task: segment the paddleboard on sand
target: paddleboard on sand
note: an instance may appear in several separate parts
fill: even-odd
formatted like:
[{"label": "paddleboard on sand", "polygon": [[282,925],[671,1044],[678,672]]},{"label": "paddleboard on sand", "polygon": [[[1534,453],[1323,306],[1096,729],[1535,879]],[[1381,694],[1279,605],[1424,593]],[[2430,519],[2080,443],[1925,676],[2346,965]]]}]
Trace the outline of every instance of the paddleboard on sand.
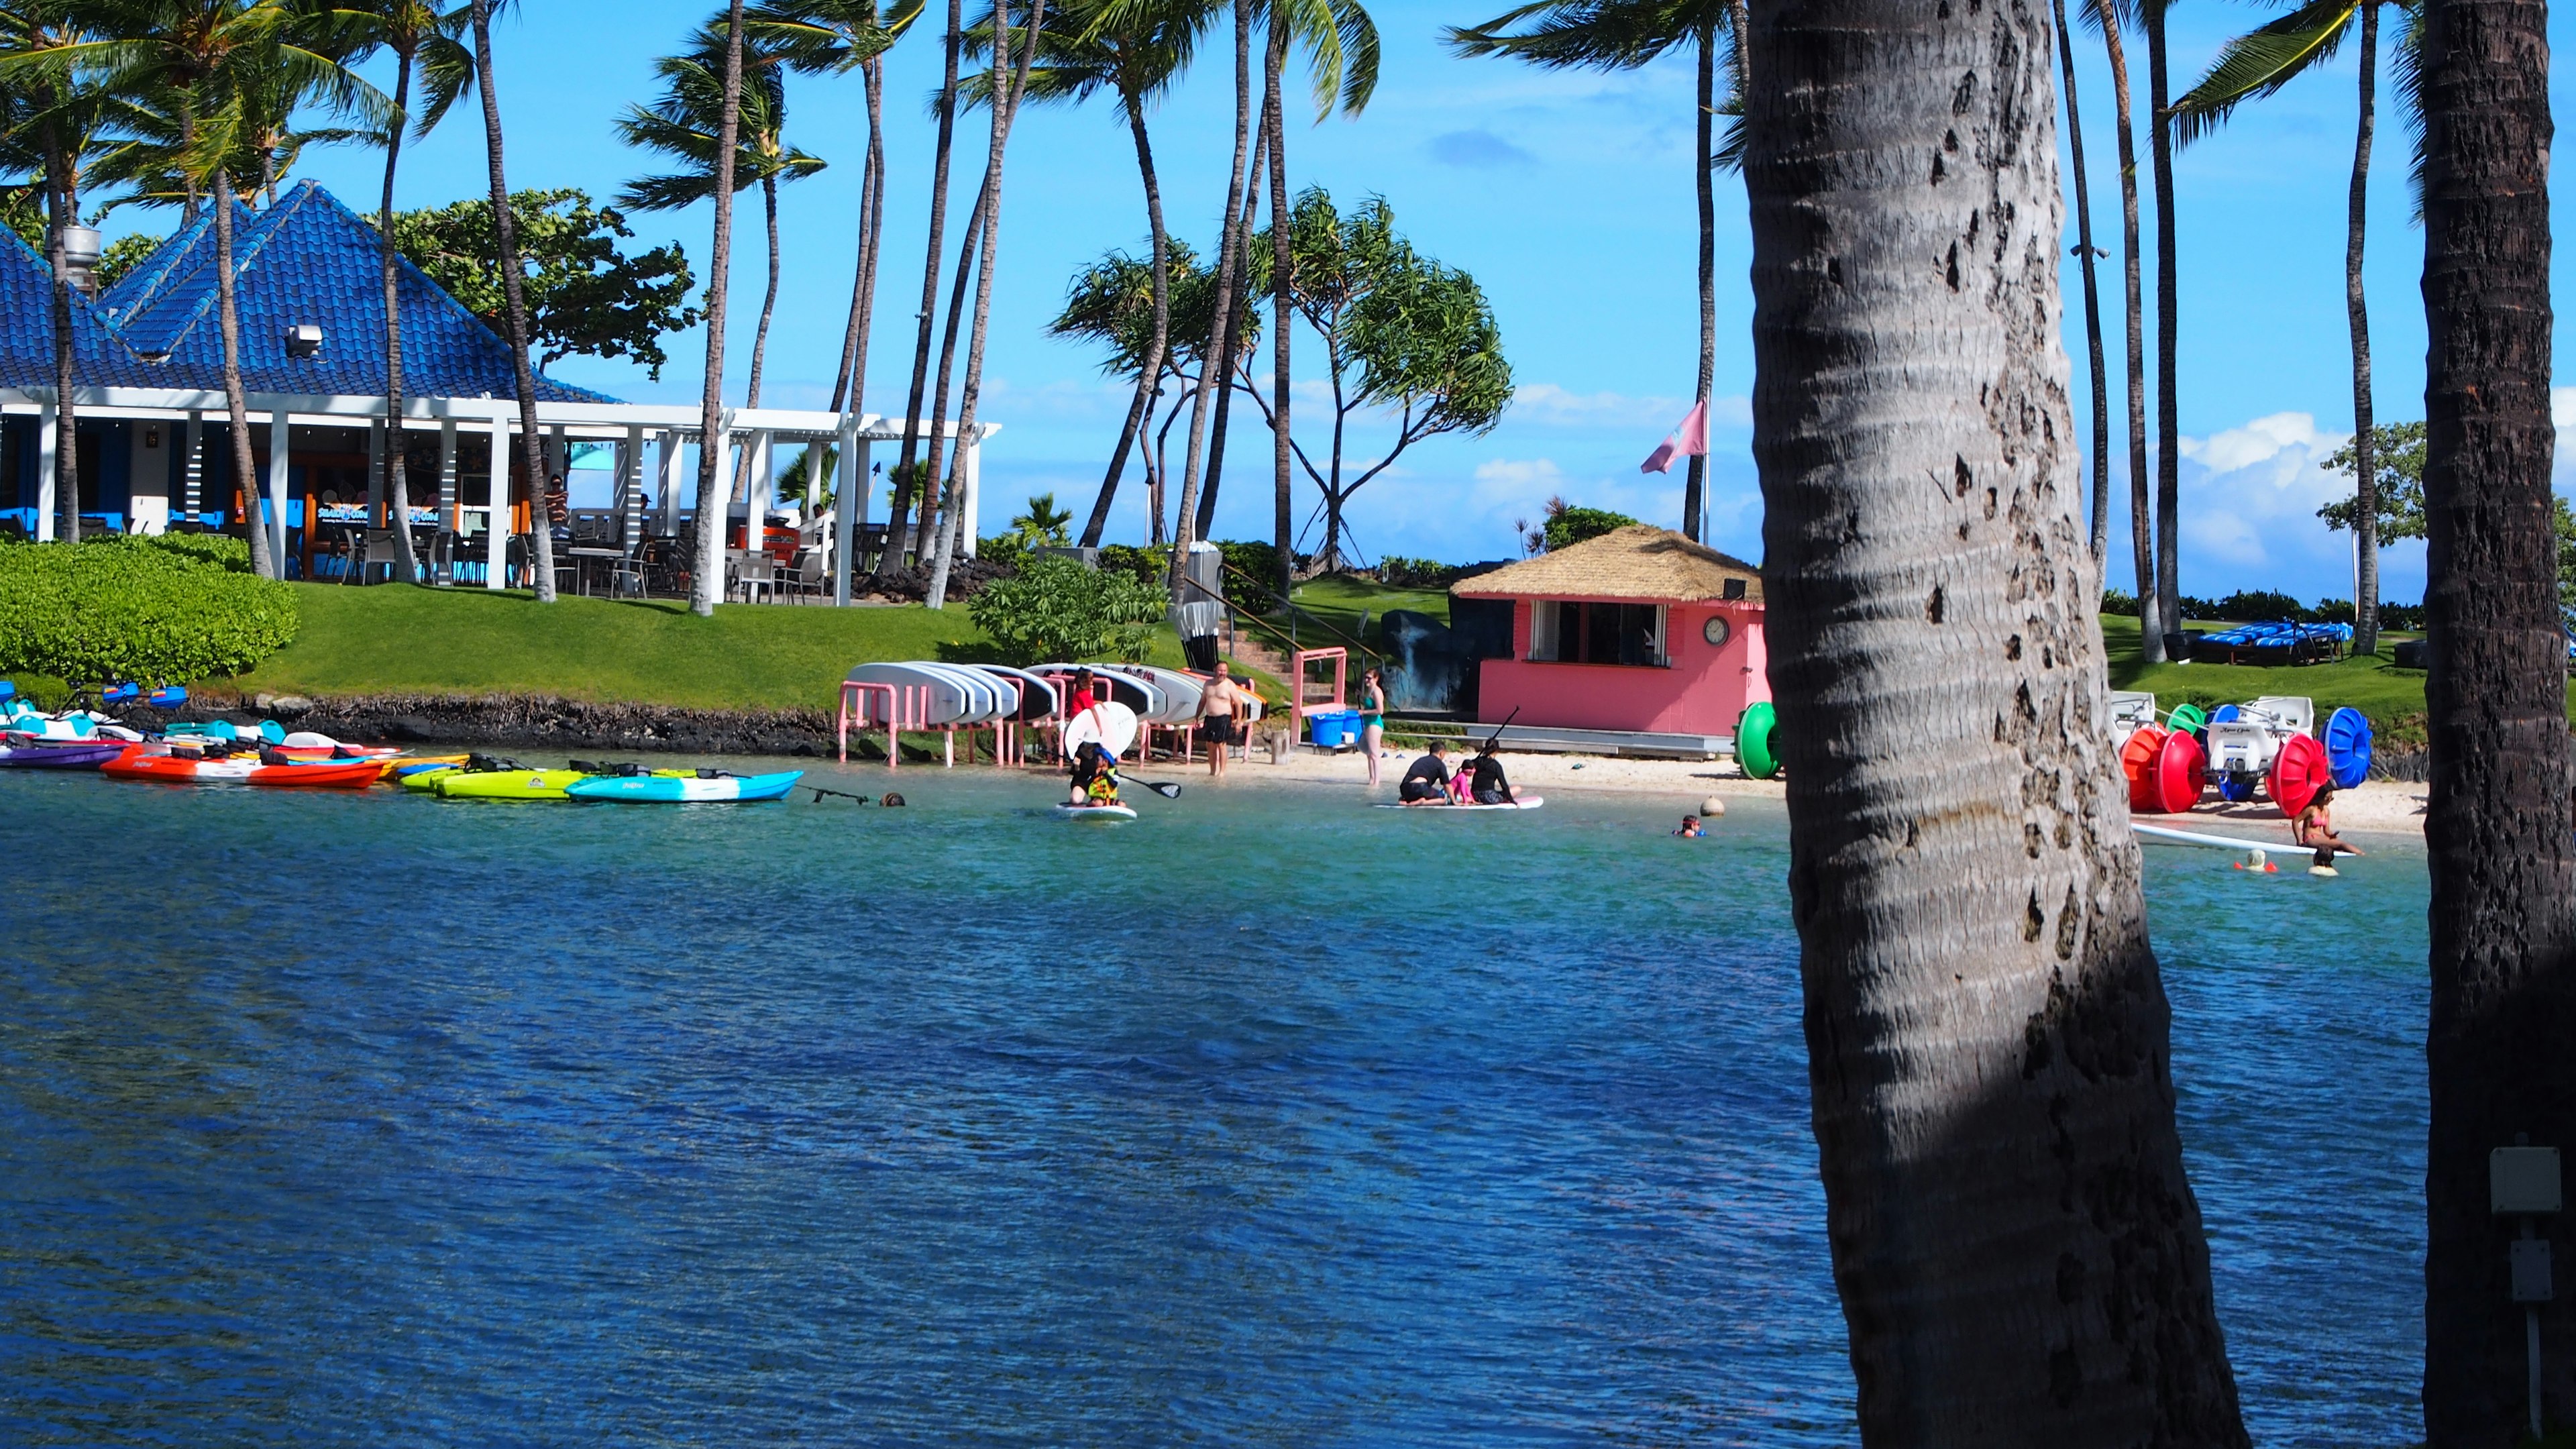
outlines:
[{"label": "paddleboard on sand", "polygon": [[1543,807],[1543,797],[1532,795],[1518,796],[1514,803],[1489,804],[1475,803],[1466,804],[1408,805],[1398,802],[1379,802],[1373,808],[1388,809],[1401,809],[1429,813],[1479,811],[1535,810]]},{"label": "paddleboard on sand", "polygon": [[1052,808],[1059,818],[1111,820],[1132,820],[1138,817],[1132,807],[1120,804],[1078,806],[1067,803],[1059,803]]}]

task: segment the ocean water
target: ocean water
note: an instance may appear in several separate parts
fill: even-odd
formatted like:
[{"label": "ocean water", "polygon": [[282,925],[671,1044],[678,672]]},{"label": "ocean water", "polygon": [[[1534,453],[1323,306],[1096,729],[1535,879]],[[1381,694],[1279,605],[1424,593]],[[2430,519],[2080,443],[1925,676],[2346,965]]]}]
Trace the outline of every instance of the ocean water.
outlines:
[{"label": "ocean water", "polygon": [[[1134,799],[1135,824],[1055,821],[1046,782],[906,768],[902,811],[833,800],[753,807],[545,806],[161,787],[0,770],[0,836],[12,844],[0,912],[0,1443],[15,1445],[1127,1445],[1845,1444],[1853,1440],[1849,1362],[1820,1227],[1779,810],[1744,801],[1702,842],[1664,835],[1687,803],[1566,794],[1535,815],[1435,816],[1360,808],[1356,792],[1248,787]],[[2216,852],[2149,850],[2152,921],[2173,1000],[2185,1133],[2248,1419],[2267,1445],[2396,1445],[2419,1439],[2424,863],[2401,847],[2327,882],[2234,873]],[[808,775],[836,788],[889,789],[883,768]]]}]

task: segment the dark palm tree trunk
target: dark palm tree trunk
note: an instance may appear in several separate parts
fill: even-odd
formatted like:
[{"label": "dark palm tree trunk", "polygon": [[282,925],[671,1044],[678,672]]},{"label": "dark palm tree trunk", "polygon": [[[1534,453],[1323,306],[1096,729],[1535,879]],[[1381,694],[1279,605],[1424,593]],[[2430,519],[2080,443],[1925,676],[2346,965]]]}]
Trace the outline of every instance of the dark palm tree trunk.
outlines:
[{"label": "dark palm tree trunk", "polygon": [[2169,108],[2165,0],[2141,0],[2149,52],[2151,145],[2156,193],[2157,269],[2157,341],[2156,580],[2159,626],[2165,632],[2181,631],[2178,573],[2179,509],[2178,503],[2179,449],[2177,381],[2178,311],[2176,243],[2176,206],[2172,177],[2172,125]]},{"label": "dark palm tree trunk", "polygon": [[[885,544],[873,575],[882,580],[903,567],[903,540],[916,483],[926,483],[927,475],[917,480],[920,413],[928,383],[940,261],[943,254],[946,199],[952,151],[963,21],[962,0],[950,0],[944,51],[944,78],[938,97],[933,176],[920,310],[917,319],[916,352]],[[942,420],[933,418],[934,433]]]},{"label": "dark palm tree trunk", "polygon": [[778,219],[778,196],[775,176],[763,176],[762,181],[767,249],[767,270],[763,303],[756,330],[745,406],[759,407],[765,362],[765,350],[778,294],[780,271],[780,235]]},{"label": "dark palm tree trunk", "polygon": [[994,177],[988,171],[981,184],[963,236],[943,328],[930,415],[932,430],[922,468],[922,499],[912,547],[917,564],[925,569],[933,564],[934,530],[945,501],[939,484],[946,475],[945,448],[956,444],[955,430],[947,426],[949,392],[955,366],[959,338],[967,307],[967,292],[972,279]]},{"label": "dark palm tree trunk", "polygon": [[[529,348],[529,319],[524,297],[523,274],[516,246],[516,221],[506,187],[503,138],[489,39],[490,0],[473,0],[471,15],[476,55],[476,74],[485,123],[489,181],[521,428],[521,453],[532,496],[531,559],[535,597],[541,603],[555,602],[551,526],[546,510],[547,487]],[[496,457],[492,463],[494,528],[506,532],[509,506],[508,470],[505,460]],[[738,38],[733,45],[734,63],[729,67],[725,153],[718,165],[729,170],[731,150],[730,120],[738,92]],[[720,345],[720,270],[711,279],[709,327],[717,330]],[[733,0],[733,22],[738,32],[742,0]],[[720,215],[727,209],[727,200],[718,200]]]},{"label": "dark palm tree trunk", "polygon": [[2549,49],[2546,8],[2529,0],[2431,0],[2421,63],[2426,139],[2427,468],[2430,798],[2426,831],[2432,889],[2424,1412],[2432,1449],[2526,1443],[2525,1308],[2536,1308],[2547,1415],[2554,1429],[2576,1420],[2576,1305],[2567,1265],[2576,1254],[2576,1213],[2537,1220],[2556,1263],[2556,1297],[2536,1306],[2511,1301],[2507,1240],[2534,1228],[2490,1213],[2487,1155],[2503,1145],[2576,1147],[2576,845],[2569,828],[2570,752],[2550,477],[2553,452]]},{"label": "dark palm tree trunk", "polygon": [[712,193],[715,209],[705,307],[707,349],[702,386],[697,507],[698,558],[694,561],[692,612],[707,618],[724,591],[727,506],[718,485],[723,475],[723,423],[722,388],[729,281],[734,180],[739,135],[742,76],[742,0],[731,0],[726,24],[727,48]]},{"label": "dark palm tree trunk", "polygon": [[2365,248],[2367,177],[2375,125],[2375,67],[2380,7],[2366,0],[2360,5],[2359,108],[2354,161],[2349,194],[2345,278],[2353,363],[2357,497],[2355,528],[2355,653],[2375,654],[2378,630],[2377,507],[2373,428],[2372,370],[2363,268]]},{"label": "dark palm tree trunk", "polygon": [[[1698,214],[1698,267],[1700,343],[1695,401],[1705,402],[1713,389],[1716,345],[1716,308],[1715,213],[1713,181],[1716,45],[1716,26],[1712,16],[1698,24],[1697,90],[1694,177]],[[1687,460],[1682,532],[1693,541],[1701,538],[1706,508],[1708,459],[1705,453],[1692,453]]]},{"label": "dark palm tree trunk", "polygon": [[840,412],[846,399],[851,411],[862,411],[867,346],[872,319],[876,248],[881,226],[883,152],[881,129],[881,76],[877,60],[862,63],[861,72],[866,101],[867,135],[862,183],[861,212],[851,305],[830,411]]},{"label": "dark palm tree trunk", "polygon": [[2134,573],[2141,628],[2142,656],[2147,663],[2162,662],[2164,617],[2158,603],[2151,486],[2147,452],[2141,232],[2131,99],[2118,7],[2106,0],[2092,0],[2101,26],[2114,88],[2120,185],[2123,214],[2128,463]]},{"label": "dark palm tree trunk", "polygon": [[[1130,126],[1147,207],[1152,261],[1153,330],[1139,374],[1136,392],[1080,541],[1081,547],[1098,547],[1130,452],[1135,447],[1161,383],[1168,346],[1169,321],[1168,234],[1164,221],[1157,171],[1142,110],[1143,100],[1131,91],[1122,91],[1121,104]],[[1152,511],[1160,518],[1159,504]]]},{"label": "dark palm tree trunk", "polygon": [[403,404],[402,342],[396,241],[393,234],[395,186],[412,70],[412,50],[396,48],[397,73],[394,103],[397,118],[389,128],[379,217],[385,326],[387,433],[381,484],[387,503],[388,523],[398,545],[395,562],[396,579],[405,583],[416,582],[408,511]]},{"label": "dark palm tree trunk", "polygon": [[1294,578],[1292,491],[1292,445],[1290,427],[1291,332],[1293,289],[1281,85],[1287,50],[1287,29],[1281,6],[1273,5],[1265,57],[1265,114],[1269,130],[1271,227],[1273,254],[1273,365],[1274,537],[1279,573],[1279,597],[1284,605],[1289,598]]},{"label": "dark palm tree trunk", "polygon": [[1256,123],[1254,154],[1235,235],[1237,277],[1219,357],[1216,401],[1211,427],[1208,462],[1195,523],[1196,537],[1211,538],[1226,449],[1235,375],[1240,359],[1238,348],[1251,299],[1249,248],[1259,202],[1267,151],[1267,114]]},{"label": "dark palm tree trunk", "polygon": [[49,122],[43,129],[42,146],[46,171],[49,218],[48,239],[53,284],[50,299],[56,406],[55,478],[59,541],[78,543],[81,530],[79,482],[75,353],[71,301],[73,287],[67,261],[67,229],[77,223],[70,168],[55,127]]},{"label": "dark palm tree trunk", "polygon": [[2106,568],[2109,492],[2110,422],[2106,364],[2096,264],[2100,254],[2094,245],[2089,206],[2089,174],[2085,163],[2072,44],[2064,0],[2053,0],[2079,237],[2077,249],[2083,281],[2092,411],[2090,552],[2098,568]]},{"label": "dark palm tree trunk", "polygon": [[1235,231],[1245,187],[1256,111],[1251,68],[1252,0],[1235,0],[1235,83],[1237,115],[1227,197],[1224,209],[1208,343],[1204,350],[1191,409],[1181,492],[1175,519],[1176,536],[1169,576],[1175,588],[1185,575],[1188,550],[1197,533],[1198,497],[1204,460],[1205,425],[1214,390],[1225,382],[1217,364],[1224,354],[1226,330],[1232,316],[1239,247]]},{"label": "dark palm tree trunk", "polygon": [[1006,148],[1039,41],[1044,17],[1044,0],[1030,0],[1023,55],[1014,74],[1011,69],[1012,48],[1006,0],[994,9],[994,93],[987,173],[978,214],[982,234],[965,372],[945,505],[924,602],[931,611],[944,609],[947,583],[964,527],[964,459],[975,440],[981,379],[994,284]]},{"label": "dark palm tree trunk", "polygon": [[[2183,1170],[2169,1070],[2169,1010],[2147,935],[2137,851],[2116,779],[2089,559],[2076,518],[2080,474],[2064,400],[2055,250],[2061,231],[2045,12],[2034,8],[1889,6],[1870,0],[1763,0],[1753,12],[1761,75],[1747,111],[1755,349],[1754,448],[1766,506],[1764,579],[1793,838],[1788,880],[1800,941],[1811,1090],[1836,1282],[1845,1306],[1862,1442],[1873,1445],[2244,1446],[2197,1207]],[[1952,259],[1959,285],[1920,284],[1924,257]]]},{"label": "dark palm tree trunk", "polygon": [[[227,171],[216,168],[212,201],[217,252],[219,330],[222,338],[222,378],[226,397],[234,481],[244,500],[253,574],[274,579],[283,575],[268,545],[268,530],[262,515],[262,495],[250,441],[246,395],[240,368],[240,328],[234,260],[233,198]],[[271,439],[272,449],[285,449],[289,439],[281,437]]]}]

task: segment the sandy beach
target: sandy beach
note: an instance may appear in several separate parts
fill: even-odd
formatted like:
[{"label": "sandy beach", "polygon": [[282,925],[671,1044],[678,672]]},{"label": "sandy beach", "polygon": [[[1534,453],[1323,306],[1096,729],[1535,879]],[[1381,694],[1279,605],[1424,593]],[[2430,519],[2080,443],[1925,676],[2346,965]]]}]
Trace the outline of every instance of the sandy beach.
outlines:
[{"label": "sandy beach", "polygon": [[[1667,798],[1676,814],[1697,810],[1706,797],[1784,799],[1783,781],[1747,779],[1732,761],[1664,760],[1505,752],[1506,767],[1515,789],[1542,794],[1552,790],[1610,791]],[[2374,780],[2338,793],[2332,808],[2337,831],[2421,837],[2425,784]],[[1362,786],[1366,778],[1365,760],[1354,750],[1329,754],[1302,747],[1276,766],[1258,749],[1249,763],[1232,764],[1227,783],[1280,782]],[[2228,805],[2212,793],[2189,815],[2141,818],[2188,830],[2224,822],[2222,833],[2289,844],[2288,822],[2268,800]],[[1380,763],[1388,791],[1419,752],[1390,752]],[[1204,759],[1190,765],[1191,775],[1175,774],[1179,762],[1160,763],[1156,768],[1176,779],[1205,781]]]}]

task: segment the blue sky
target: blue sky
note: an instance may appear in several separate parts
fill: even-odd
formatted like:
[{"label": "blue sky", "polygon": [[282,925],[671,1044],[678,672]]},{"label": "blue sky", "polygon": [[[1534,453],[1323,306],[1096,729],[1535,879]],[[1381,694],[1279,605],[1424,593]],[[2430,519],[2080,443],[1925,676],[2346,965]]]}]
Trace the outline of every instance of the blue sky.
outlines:
[{"label": "blue sky", "polygon": [[[1364,116],[1291,128],[1291,184],[1323,184],[1343,203],[1382,193],[1419,249],[1478,278],[1494,304],[1521,395],[1491,434],[1420,443],[1356,499],[1351,514],[1360,550],[1462,560],[1505,556],[1550,494],[1677,524],[1681,474],[1639,475],[1636,464],[1686,411],[1695,362],[1691,74],[1680,61],[1625,75],[1559,74],[1450,56],[1436,41],[1441,24],[1483,19],[1483,11],[1382,1],[1373,8],[1386,40],[1382,85]],[[2337,485],[2315,465],[2350,433],[2352,401],[2340,266],[2355,99],[2351,53],[2239,118],[2178,160],[2184,589],[2197,595],[2278,586],[2309,598],[2349,594],[2349,548],[2311,516]],[[986,449],[989,496],[1001,503],[1047,489],[1079,512],[1089,507],[1126,401],[1091,351],[1044,334],[1074,272],[1109,247],[1142,248],[1145,223],[1131,144],[1108,104],[1030,113],[1012,140],[984,415],[1006,428]],[[604,199],[650,163],[616,142],[610,121],[626,101],[649,95],[651,58],[676,46],[705,7],[679,0],[525,7],[495,35],[513,187],[579,186]],[[848,296],[863,129],[857,83],[805,79],[791,95],[790,137],[833,167],[786,190],[783,281],[764,401],[821,407],[827,399]],[[938,45],[926,26],[891,56],[888,230],[868,406],[900,411],[920,274]],[[2409,225],[2404,127],[2384,99],[2373,180],[2369,269],[2379,418],[2422,416],[2421,232]],[[1748,251],[1741,187],[1721,177],[1713,541],[1758,558],[1760,505],[1749,453]],[[1231,47],[1222,35],[1151,121],[1171,226],[1212,246],[1231,142]],[[2098,40],[2078,29],[2079,74],[2107,307],[2120,296],[2111,94]],[[479,119],[468,105],[405,157],[398,204],[433,205],[483,190]],[[1269,537],[1268,432],[1239,414],[1218,536]],[[557,373],[631,399],[695,399],[699,336],[669,339],[674,365],[657,384],[627,365],[574,359]],[[2234,4],[2172,8],[2174,88],[2185,89],[2224,40],[2268,13]],[[731,353],[737,397],[759,299],[761,232],[749,207],[738,232]],[[378,153],[309,151],[301,168],[354,205],[370,206],[381,181]],[[676,239],[703,265],[710,211],[634,218],[640,244]],[[2089,427],[2077,276],[2069,262],[2066,297],[2079,435]],[[2422,547],[2406,544],[2384,557],[2385,596],[2420,597]],[[955,212],[967,202],[982,155],[981,119],[962,125]],[[1131,468],[1111,538],[1142,538],[1142,485]],[[2122,453],[2119,312],[2109,312],[2115,461]],[[2125,583],[2125,504],[2114,503],[2112,583]],[[1389,430],[1362,426],[1353,455],[1371,457]],[[2146,60],[2139,40],[2130,61],[2142,88]]]}]

